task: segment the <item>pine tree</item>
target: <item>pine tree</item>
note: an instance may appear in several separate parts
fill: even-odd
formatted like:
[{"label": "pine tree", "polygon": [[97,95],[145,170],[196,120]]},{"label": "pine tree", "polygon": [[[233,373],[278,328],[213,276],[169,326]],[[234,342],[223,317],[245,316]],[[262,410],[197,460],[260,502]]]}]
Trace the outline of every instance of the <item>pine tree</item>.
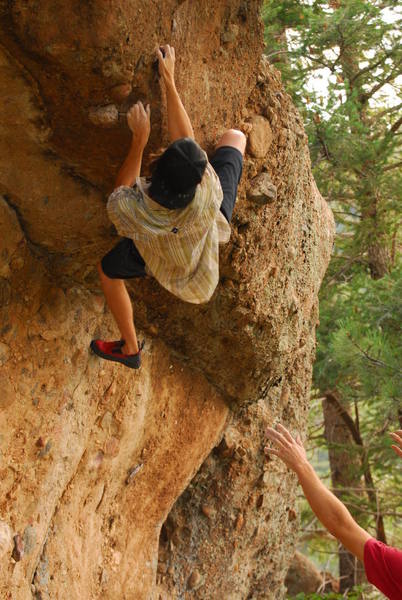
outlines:
[{"label": "pine tree", "polygon": [[[386,540],[386,527],[392,528],[391,516],[397,512],[392,487],[402,484],[397,471],[391,468],[396,463],[383,433],[399,426],[400,413],[398,391],[401,373],[398,363],[400,328],[401,269],[398,263],[398,201],[402,194],[402,178],[400,140],[402,119],[397,112],[401,110],[400,83],[402,48],[398,31],[398,10],[395,2],[374,0],[289,1],[278,3],[271,0],[265,2],[263,15],[266,26],[266,53],[282,72],[283,80],[303,115],[308,133],[314,174],[319,187],[334,211],[337,225],[337,235],[333,258],[322,291],[315,382],[320,396],[326,399],[323,404],[326,422],[338,423],[333,432],[347,428],[353,444],[348,450],[358,459],[354,477],[349,473],[349,487],[363,488],[364,494],[341,490],[335,472],[345,445],[326,429],[334,486],[363,526],[374,525],[374,533],[381,539]],[[349,585],[353,574],[341,565],[341,591]],[[312,87],[311,80],[319,76],[326,79],[321,91]]]}]

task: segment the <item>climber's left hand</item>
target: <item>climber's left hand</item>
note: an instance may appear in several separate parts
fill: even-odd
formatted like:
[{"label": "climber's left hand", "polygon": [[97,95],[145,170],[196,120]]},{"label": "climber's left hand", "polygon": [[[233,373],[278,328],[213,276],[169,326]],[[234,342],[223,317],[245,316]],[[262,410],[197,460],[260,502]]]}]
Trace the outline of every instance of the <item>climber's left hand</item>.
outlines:
[{"label": "climber's left hand", "polygon": [[127,113],[127,120],[129,127],[133,134],[133,141],[143,149],[146,145],[148,141],[151,129],[150,118],[150,105],[148,104],[145,109],[142,103],[143,102],[139,101],[131,107]]}]

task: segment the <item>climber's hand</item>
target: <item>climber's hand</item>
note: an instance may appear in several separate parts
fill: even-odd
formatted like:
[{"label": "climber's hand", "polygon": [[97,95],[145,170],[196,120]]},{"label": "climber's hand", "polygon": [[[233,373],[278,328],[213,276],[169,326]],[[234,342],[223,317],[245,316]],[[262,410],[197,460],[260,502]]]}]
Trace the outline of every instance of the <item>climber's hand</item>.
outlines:
[{"label": "climber's hand", "polygon": [[156,51],[159,63],[159,72],[160,76],[164,79],[165,83],[170,84],[174,83],[175,52],[174,47],[168,45],[164,45],[166,46],[158,47]]},{"label": "climber's hand", "polygon": [[397,445],[392,445],[393,450],[397,453],[396,454],[402,458],[402,430],[398,430],[396,431],[390,434],[390,435]]},{"label": "climber's hand", "polygon": [[131,107],[127,113],[127,119],[128,125],[133,134],[133,142],[142,148],[145,148],[149,138],[151,126],[150,123],[150,105],[148,104],[145,109],[142,103],[143,102],[139,101]]},{"label": "climber's hand", "polygon": [[306,453],[299,434],[295,440],[288,430],[279,423],[276,430],[268,427],[266,431],[267,437],[277,446],[274,448],[265,447],[264,450],[268,455],[272,454],[282,459],[289,468],[295,471],[303,464],[308,463]]}]

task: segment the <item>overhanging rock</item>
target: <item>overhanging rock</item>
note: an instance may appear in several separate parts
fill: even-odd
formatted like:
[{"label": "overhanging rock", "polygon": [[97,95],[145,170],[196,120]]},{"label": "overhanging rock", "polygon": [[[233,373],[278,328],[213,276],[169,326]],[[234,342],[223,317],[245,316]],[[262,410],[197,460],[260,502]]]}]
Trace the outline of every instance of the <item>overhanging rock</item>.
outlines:
[{"label": "overhanging rock", "polygon": [[[173,597],[212,598],[223,592],[227,598],[266,597],[263,590],[272,589],[272,598],[281,598],[296,522],[293,511],[294,481],[277,463],[265,463],[262,452],[264,427],[278,420],[304,432],[318,317],[318,291],[330,256],[334,222],[314,183],[302,121],[283,88],[277,73],[261,56],[262,34],[258,1],[198,2],[151,2],[43,2],[18,0],[2,4],[0,74],[2,84],[0,156],[1,214],[13,230],[2,237],[0,286],[2,387],[0,421],[2,550],[1,594],[16,593],[19,599],[35,597],[147,598],[158,593]],[[175,299],[150,278],[130,286],[137,324],[148,340],[143,369],[136,375],[86,355],[89,340],[100,333],[114,335],[98,288],[95,264],[116,239],[105,212],[105,200],[130,140],[123,115],[131,103],[139,99],[151,102],[153,127],[148,152],[154,152],[167,143],[163,90],[152,66],[154,45],[167,41],[176,47],[178,86],[201,144],[210,153],[220,134],[228,127],[237,126],[257,141],[246,155],[230,243],[221,250],[221,281],[210,303],[196,307]],[[265,172],[278,194],[263,206],[248,194],[253,180]],[[169,516],[158,548],[159,531],[172,506],[215,446],[214,450]],[[25,548],[10,557],[16,535]]]}]

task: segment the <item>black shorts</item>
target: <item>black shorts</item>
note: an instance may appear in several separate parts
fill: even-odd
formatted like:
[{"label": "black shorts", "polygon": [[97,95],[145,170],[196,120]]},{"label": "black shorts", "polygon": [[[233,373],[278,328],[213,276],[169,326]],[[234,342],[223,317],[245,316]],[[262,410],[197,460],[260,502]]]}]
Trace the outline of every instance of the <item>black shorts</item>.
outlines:
[{"label": "black shorts", "polygon": [[[241,152],[235,148],[230,146],[224,146],[219,148],[211,159],[210,163],[219,177],[223,192],[223,200],[220,209],[227,220],[230,223],[236,200],[238,185],[242,174],[243,158]],[[113,279],[126,279],[146,276],[145,263],[134,243],[130,238],[123,238],[101,260],[102,269],[106,276]]]}]

